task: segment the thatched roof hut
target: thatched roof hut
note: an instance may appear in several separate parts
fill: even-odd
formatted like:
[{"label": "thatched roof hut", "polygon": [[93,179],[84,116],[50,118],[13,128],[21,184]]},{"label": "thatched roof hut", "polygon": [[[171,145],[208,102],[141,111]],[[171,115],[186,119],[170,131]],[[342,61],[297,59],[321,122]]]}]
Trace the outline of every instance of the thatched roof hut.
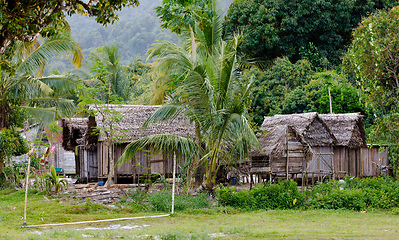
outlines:
[{"label": "thatched roof hut", "polygon": [[[112,123],[112,127],[115,132],[114,135],[119,143],[128,143],[143,137],[155,134],[173,134],[194,139],[195,135],[194,127],[191,127],[190,122],[182,116],[181,116],[169,123],[150,124],[145,131],[142,128],[143,124],[153,112],[157,110],[161,106],[147,105],[108,105],[106,106],[100,106],[100,111],[104,111],[104,108],[108,107],[108,111],[113,112],[116,114],[120,114],[120,121]],[[104,129],[104,125],[108,129],[111,124],[104,122],[102,114],[96,114],[95,121],[99,129]],[[102,130],[100,133],[98,141],[105,141],[105,135]],[[89,109],[92,110],[96,110],[96,106],[92,105]]]},{"label": "thatched roof hut", "polygon": [[336,140],[332,133],[316,112],[309,113],[284,115],[277,115],[265,118],[260,130],[266,131],[258,138],[262,148],[263,152],[254,152],[253,155],[276,156],[280,156],[284,151],[286,143],[286,133],[288,128],[295,132],[302,144],[310,146],[329,146],[335,144]]},{"label": "thatched roof hut", "polygon": [[362,115],[359,113],[348,113],[346,114],[320,114],[319,117],[326,123],[328,127],[337,139],[337,146],[343,146],[351,148],[367,147],[366,139],[366,135],[362,119]]},{"label": "thatched roof hut", "polygon": [[62,119],[61,120],[61,127],[63,128],[62,133],[62,140],[63,138],[62,144],[63,148],[68,151],[75,151],[76,146],[85,144],[85,136],[87,135],[88,129],[88,118],[64,118]]}]

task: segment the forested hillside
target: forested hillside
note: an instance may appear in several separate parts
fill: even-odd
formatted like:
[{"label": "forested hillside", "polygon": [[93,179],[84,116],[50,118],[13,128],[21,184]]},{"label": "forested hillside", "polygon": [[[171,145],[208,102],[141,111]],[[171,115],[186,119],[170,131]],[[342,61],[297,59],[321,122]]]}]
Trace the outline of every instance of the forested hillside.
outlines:
[{"label": "forested hillside", "polygon": [[106,45],[109,46],[115,44],[119,46],[120,50],[122,63],[127,65],[130,62],[137,56],[143,58],[149,46],[157,40],[164,40],[177,42],[177,35],[171,34],[169,30],[160,28],[160,22],[156,15],[154,8],[161,4],[162,0],[142,0],[137,8],[125,8],[118,14],[120,19],[112,25],[105,27],[95,22],[95,20],[84,16],[75,15],[67,19],[71,26],[72,35],[81,46],[85,55],[98,47]]},{"label": "forested hillside", "polygon": [[[79,43],[83,50],[84,55],[86,56],[97,47],[104,46],[118,45],[120,49],[121,59],[121,63],[127,65],[135,59],[142,59],[144,62],[147,49],[158,40],[163,40],[177,42],[178,38],[176,34],[172,33],[169,29],[163,29],[160,27],[161,23],[155,12],[155,7],[162,5],[162,0],[141,0],[139,6],[134,8],[126,8],[118,13],[120,20],[112,25],[105,27],[99,24],[95,20],[85,16],[75,15],[67,19],[71,27],[73,38]],[[219,3],[225,11],[232,0],[224,0]]]}]

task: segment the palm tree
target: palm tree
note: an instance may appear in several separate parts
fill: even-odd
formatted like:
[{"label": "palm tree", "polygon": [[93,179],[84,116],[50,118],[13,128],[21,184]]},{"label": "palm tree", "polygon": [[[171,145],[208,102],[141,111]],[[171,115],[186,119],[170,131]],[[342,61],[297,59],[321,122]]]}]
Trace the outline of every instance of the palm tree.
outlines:
[{"label": "palm tree", "polygon": [[2,56],[0,67],[1,74],[0,79],[0,129],[11,126],[10,118],[16,108],[24,108],[32,115],[43,121],[48,121],[53,120],[57,117],[68,115],[73,111],[75,107],[72,100],[65,99],[63,96],[77,86],[78,80],[70,75],[57,75],[42,77],[43,69],[47,62],[61,55],[72,57],[72,61],[75,66],[79,67],[83,57],[79,45],[70,39],[70,31],[63,29],[63,31],[52,36],[41,38],[28,44],[20,42],[15,43],[12,53],[7,56]]},{"label": "palm tree", "polygon": [[[129,97],[130,87],[129,80],[127,76],[126,71],[120,63],[120,58],[119,49],[115,44],[111,47],[106,46],[102,47],[98,47],[97,51],[91,53],[91,58],[94,63],[91,68],[94,73],[96,74],[94,79],[98,82],[106,86],[108,94],[113,94],[123,99],[124,102],[129,102]],[[106,99],[110,97],[108,97],[102,96]],[[109,98],[108,100],[105,102],[109,102]]]},{"label": "palm tree", "polygon": [[[173,83],[178,85],[173,94],[169,96],[168,102],[160,108],[146,121],[144,128],[149,124],[164,121],[169,121],[175,118],[180,114],[184,114],[194,123],[196,128],[197,142],[195,143],[187,139],[178,138],[172,135],[153,135],[133,142],[127,146],[124,153],[119,160],[118,164],[129,161],[134,154],[145,147],[150,147],[156,152],[168,150],[172,150],[188,156],[196,154],[200,160],[206,163],[206,179],[205,186],[207,190],[212,190],[215,184],[216,176],[221,163],[236,158],[242,160],[249,157],[251,146],[260,148],[259,143],[246,118],[247,108],[249,104],[252,81],[241,78],[241,74],[238,62],[237,50],[241,40],[241,36],[237,35],[225,40],[222,39],[222,26],[221,15],[217,14],[213,17],[211,28],[202,30],[199,23],[195,26],[195,46],[189,42],[193,39],[188,37],[188,44],[181,46],[167,42],[161,42],[155,45],[150,51],[149,57],[158,56],[157,63],[155,69],[163,73],[165,84]],[[194,145],[199,153],[193,153]],[[179,143],[184,142],[181,149]],[[177,80],[171,76],[178,76]]]},{"label": "palm tree", "polygon": [[[52,76],[42,77],[43,69],[47,62],[61,55],[72,57],[72,61],[75,66],[79,67],[83,57],[79,45],[70,39],[70,30],[67,23],[60,33],[47,37],[41,38],[30,43],[15,42],[12,54],[2,55],[0,60],[0,129],[13,127],[12,117],[13,118],[18,109],[23,109],[40,121],[47,122],[53,121],[58,117],[70,115],[74,111],[75,107],[73,101],[62,97],[77,86],[78,80],[71,76]],[[4,172],[3,168],[6,159],[0,158],[0,172]]]}]

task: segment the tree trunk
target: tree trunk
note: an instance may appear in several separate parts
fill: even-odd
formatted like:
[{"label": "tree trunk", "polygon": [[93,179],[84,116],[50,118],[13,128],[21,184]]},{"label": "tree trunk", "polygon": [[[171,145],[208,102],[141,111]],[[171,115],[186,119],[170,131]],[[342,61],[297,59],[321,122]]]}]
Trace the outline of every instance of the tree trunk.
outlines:
[{"label": "tree trunk", "polygon": [[109,188],[114,184],[114,170],[115,164],[113,156],[113,144],[107,140],[108,151],[109,167],[108,176],[107,180],[106,187]]},{"label": "tree trunk", "polygon": [[8,181],[8,178],[4,170],[5,163],[4,159],[0,159],[0,176],[3,174],[6,181]]},{"label": "tree trunk", "polygon": [[6,106],[0,105],[0,130],[4,128],[8,128],[10,126],[9,117],[9,111],[7,111],[7,109],[10,110],[7,104]]}]

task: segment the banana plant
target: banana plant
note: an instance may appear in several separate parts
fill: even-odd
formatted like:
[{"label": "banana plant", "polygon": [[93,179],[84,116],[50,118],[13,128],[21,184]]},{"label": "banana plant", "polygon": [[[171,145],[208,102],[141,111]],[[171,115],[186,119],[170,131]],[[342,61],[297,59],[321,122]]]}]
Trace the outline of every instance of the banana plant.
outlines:
[{"label": "banana plant", "polygon": [[61,179],[59,178],[53,165],[50,166],[50,171],[45,177],[45,178],[47,190],[49,192],[51,192],[53,188],[55,193],[59,193],[60,192],[66,188],[68,188],[68,183],[65,179]]}]

